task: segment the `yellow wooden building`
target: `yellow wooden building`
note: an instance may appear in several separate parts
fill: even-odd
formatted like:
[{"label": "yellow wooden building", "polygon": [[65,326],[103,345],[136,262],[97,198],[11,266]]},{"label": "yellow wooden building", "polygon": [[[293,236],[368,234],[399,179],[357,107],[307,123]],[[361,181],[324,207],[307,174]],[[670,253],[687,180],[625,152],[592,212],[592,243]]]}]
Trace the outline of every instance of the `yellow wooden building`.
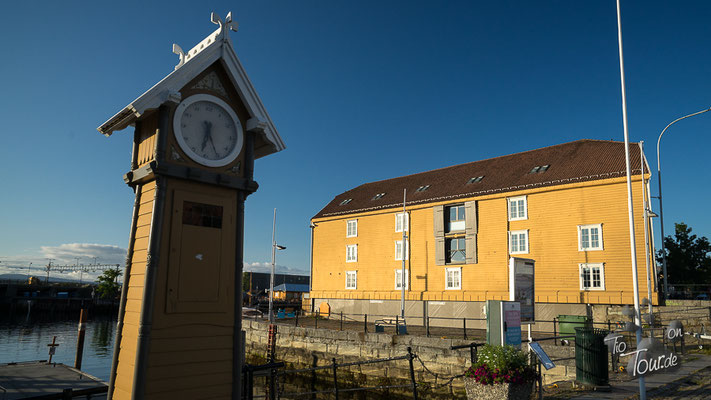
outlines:
[{"label": "yellow wooden building", "polygon": [[[310,295],[314,307],[327,302],[332,310],[363,314],[398,314],[401,299],[402,229],[406,229],[405,258],[407,315],[481,316],[481,303],[488,299],[509,300],[509,261],[512,256],[535,260],[535,288],[538,320],[562,313],[582,313],[586,304],[633,304],[633,290],[628,217],[624,143],[615,141],[581,140],[524,152],[361,185],[337,196],[312,219],[312,288]],[[647,297],[646,255],[652,269],[654,248],[651,236],[646,250],[643,214],[643,195],[649,203],[648,167],[640,146],[630,143],[638,271],[641,297]],[[404,188],[408,191],[404,218],[402,213]],[[652,301],[658,302],[652,271]]]}]

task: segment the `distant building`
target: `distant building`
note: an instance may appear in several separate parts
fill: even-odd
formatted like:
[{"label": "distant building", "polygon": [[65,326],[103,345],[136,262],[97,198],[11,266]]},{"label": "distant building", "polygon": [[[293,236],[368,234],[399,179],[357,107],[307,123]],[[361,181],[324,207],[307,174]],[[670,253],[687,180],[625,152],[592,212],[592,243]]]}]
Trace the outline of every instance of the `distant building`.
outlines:
[{"label": "distant building", "polygon": [[309,284],[284,283],[274,287],[274,299],[280,301],[285,301],[290,302],[301,303],[302,295],[309,292]]},{"label": "distant building", "polygon": [[[265,295],[267,293],[270,286],[270,273],[252,272],[244,272],[248,275],[245,280],[245,287],[248,289],[245,294],[250,294],[253,296]],[[308,286],[310,282],[310,276],[305,275],[274,274],[274,283],[275,287],[284,284],[295,284],[306,285],[308,293]]]},{"label": "distant building", "polygon": [[[312,308],[328,302],[333,311],[393,315],[399,313],[402,251],[404,245],[407,311],[408,315],[481,316],[481,306],[486,299],[509,300],[509,257],[535,259],[535,298],[539,305],[548,304],[547,315],[537,312],[537,317],[550,319],[558,313],[580,313],[585,304],[633,304],[624,143],[615,141],[581,140],[553,146],[361,185],[338,195],[312,218]],[[648,195],[649,168],[638,144],[630,144],[639,281],[641,297],[647,297],[645,254],[653,267],[654,244],[645,247],[642,213],[642,189]],[[402,213],[403,189],[407,189],[406,213]],[[407,242],[402,242],[402,230],[408,233]]]}]

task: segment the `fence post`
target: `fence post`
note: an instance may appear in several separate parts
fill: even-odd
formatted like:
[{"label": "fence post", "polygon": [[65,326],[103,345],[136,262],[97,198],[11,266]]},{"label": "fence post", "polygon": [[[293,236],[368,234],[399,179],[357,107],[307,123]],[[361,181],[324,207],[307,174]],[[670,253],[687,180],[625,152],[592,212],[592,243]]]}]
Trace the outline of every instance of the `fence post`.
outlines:
[{"label": "fence post", "polygon": [[608,319],[607,323],[608,327],[608,331],[611,331],[611,321]]},{"label": "fence post", "polygon": [[540,360],[536,360],[538,361],[538,378],[537,376],[539,390],[538,391],[538,399],[541,400],[543,399],[543,389],[542,384],[543,386],[541,364]]},{"label": "fence post", "polygon": [[316,315],[314,319],[315,323],[315,325],[314,326],[316,330],[318,327],[318,320],[320,312],[320,310],[317,310],[316,313]]},{"label": "fence post", "polygon": [[415,356],[413,355],[411,347],[408,347],[407,350],[408,354],[409,366],[410,378],[411,378],[413,394],[413,398],[414,400],[418,400],[417,387],[416,379],[415,378],[413,360]]},{"label": "fence post", "polygon": [[467,340],[466,323],[466,318],[463,318],[463,334],[464,340]]},{"label": "fence post", "polygon": [[[270,400],[276,400],[276,380],[274,375],[275,369],[271,368],[273,369],[270,369],[269,384],[269,396]],[[273,363],[275,361],[269,361]]]},{"label": "fence post", "polygon": [[343,329],[343,313],[341,310],[340,315],[340,331],[344,330]]},{"label": "fence post", "polygon": [[[556,321],[556,317],[553,317],[553,336],[556,337],[557,335]],[[558,340],[556,339],[554,339],[554,345],[557,346],[558,344]]]},{"label": "fence post", "polygon": [[396,315],[396,327],[395,325],[396,331],[396,335],[399,335],[399,317],[400,316]]},{"label": "fence post", "polygon": [[337,367],[336,360],[334,357],[332,360],[333,378],[335,399],[337,400],[339,399],[339,395],[337,377]]},{"label": "fence post", "polygon": [[294,326],[297,327],[298,327],[299,312],[297,312],[299,311],[295,312],[295,322]]},{"label": "fence post", "polygon": [[315,368],[317,367],[317,356],[314,354],[312,354],[313,360],[312,365],[311,388],[310,387],[311,394],[311,398],[312,400],[316,400],[317,398],[315,391],[316,393],[316,378],[317,380],[316,372]]},{"label": "fence post", "polygon": [[367,325],[368,315],[366,314],[364,314],[364,333],[368,333],[368,330]]},{"label": "fence post", "polygon": [[429,337],[430,337],[430,318],[431,317],[427,316],[426,332],[426,336]]}]

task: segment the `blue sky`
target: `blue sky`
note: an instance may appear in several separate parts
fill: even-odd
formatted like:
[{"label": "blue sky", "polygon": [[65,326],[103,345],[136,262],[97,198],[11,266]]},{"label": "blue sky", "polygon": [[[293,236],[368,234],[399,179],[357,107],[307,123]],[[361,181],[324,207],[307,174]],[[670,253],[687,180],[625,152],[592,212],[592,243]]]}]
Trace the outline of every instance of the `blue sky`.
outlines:
[{"label": "blue sky", "polygon": [[[278,241],[288,247],[277,256],[281,271],[308,272],[309,219],[336,195],[358,184],[585,138],[623,140],[615,0],[598,1],[388,1],[130,2],[12,2],[0,6],[0,73],[3,77],[0,105],[1,131],[0,266],[45,265],[49,256],[65,263],[88,263],[98,256],[101,262],[122,262],[128,239],[133,193],[121,180],[130,165],[131,128],[105,138],[95,128],[174,69],[178,57],[171,52],[172,42],[189,49],[214,30],[209,12],[232,12],[240,30],[232,35],[236,51],[285,142],[287,150],[256,161],[255,176],[261,187],[246,203],[245,262],[258,270],[270,261],[272,209],[278,208]],[[663,127],[676,118],[711,106],[711,49],[709,45],[711,2],[626,1],[622,3],[630,139],[644,141],[651,168],[656,171],[655,141]],[[710,113],[675,124],[663,138],[662,155],[666,233],[672,233],[674,222],[685,221],[700,235],[711,236],[711,217],[706,211],[710,193],[707,149],[711,144],[711,117]]]}]

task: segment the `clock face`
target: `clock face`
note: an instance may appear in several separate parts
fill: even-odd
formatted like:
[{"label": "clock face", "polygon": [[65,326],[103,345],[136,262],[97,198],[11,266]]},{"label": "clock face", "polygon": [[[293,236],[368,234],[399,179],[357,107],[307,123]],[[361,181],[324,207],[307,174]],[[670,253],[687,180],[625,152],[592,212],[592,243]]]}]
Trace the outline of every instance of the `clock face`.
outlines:
[{"label": "clock face", "polygon": [[240,153],[243,141],[243,134],[240,122],[232,108],[219,98],[205,94],[197,94],[189,97],[179,104],[175,113],[173,123],[176,140],[188,157],[205,166],[214,167],[224,166],[232,162]]}]

